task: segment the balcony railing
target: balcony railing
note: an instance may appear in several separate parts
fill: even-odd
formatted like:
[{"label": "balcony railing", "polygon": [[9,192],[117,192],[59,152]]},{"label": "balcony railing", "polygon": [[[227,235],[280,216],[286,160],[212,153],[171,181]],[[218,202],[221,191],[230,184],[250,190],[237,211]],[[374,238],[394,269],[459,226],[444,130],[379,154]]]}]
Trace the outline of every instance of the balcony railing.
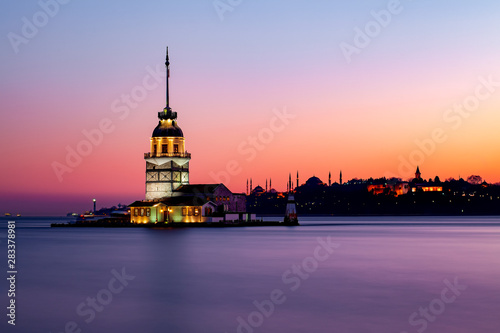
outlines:
[{"label": "balcony railing", "polygon": [[177,117],[177,112],[174,112],[170,109],[164,109],[164,111],[158,112],[158,118],[161,119],[171,119],[175,120]]},{"label": "balcony railing", "polygon": [[174,157],[187,158],[191,158],[191,154],[186,152],[184,153],[153,153],[149,152],[151,153],[145,153],[144,156],[146,158],[165,157]]}]

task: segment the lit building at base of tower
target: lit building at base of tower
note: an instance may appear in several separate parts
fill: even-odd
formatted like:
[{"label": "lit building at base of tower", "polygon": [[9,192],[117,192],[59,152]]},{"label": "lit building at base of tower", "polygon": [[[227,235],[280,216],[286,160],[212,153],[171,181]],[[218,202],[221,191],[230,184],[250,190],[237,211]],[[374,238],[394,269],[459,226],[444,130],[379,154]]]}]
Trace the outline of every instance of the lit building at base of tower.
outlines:
[{"label": "lit building at base of tower", "polygon": [[159,199],[151,200],[137,201],[130,205],[131,222],[136,223],[189,223],[231,221],[244,221],[255,220],[255,214],[246,214],[246,196],[243,194],[233,193],[223,184],[192,184],[182,186],[172,192],[172,196]]}]

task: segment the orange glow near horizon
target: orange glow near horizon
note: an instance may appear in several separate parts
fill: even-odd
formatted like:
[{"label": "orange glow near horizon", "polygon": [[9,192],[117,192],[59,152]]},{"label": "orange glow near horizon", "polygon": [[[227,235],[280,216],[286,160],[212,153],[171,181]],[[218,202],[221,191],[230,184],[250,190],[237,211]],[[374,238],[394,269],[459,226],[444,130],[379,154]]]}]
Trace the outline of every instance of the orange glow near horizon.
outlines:
[{"label": "orange glow near horizon", "polygon": [[[27,208],[32,211],[82,210],[94,196],[102,206],[145,199],[145,153],[151,150],[151,135],[158,122],[157,114],[165,108],[165,43],[170,45],[169,103],[185,136],[185,150],[191,154],[189,183],[225,183],[232,192],[246,192],[246,179],[252,179],[254,187],[272,179],[273,189],[285,191],[289,173],[299,171],[301,184],[314,175],[326,182],[331,171],[333,182],[338,182],[341,169],[344,182],[354,178],[398,177],[406,180],[412,177],[418,164],[425,180],[439,175],[441,180],[478,175],[491,184],[500,182],[500,131],[500,74],[496,73],[500,45],[491,42],[491,33],[498,24],[496,17],[484,14],[496,12],[498,3],[454,6],[412,2],[404,13],[349,62],[340,51],[339,43],[352,40],[355,26],[365,24],[364,20],[374,8],[366,3],[324,1],[312,6],[303,2],[283,5],[258,3],[240,9],[223,24],[214,16],[183,2],[155,4],[157,12],[145,7],[139,12],[128,3],[121,4],[124,14],[128,10],[148,25],[125,26],[92,7],[80,8],[105,27],[96,39],[82,22],[80,12],[67,10],[59,22],[53,21],[28,45],[20,45],[20,52],[2,52],[2,123],[0,213]],[[2,22],[10,29],[19,22],[9,19]],[[179,15],[164,17],[174,6]],[[109,43],[117,38],[129,38],[126,43]],[[255,17],[262,17],[256,26]]]}]

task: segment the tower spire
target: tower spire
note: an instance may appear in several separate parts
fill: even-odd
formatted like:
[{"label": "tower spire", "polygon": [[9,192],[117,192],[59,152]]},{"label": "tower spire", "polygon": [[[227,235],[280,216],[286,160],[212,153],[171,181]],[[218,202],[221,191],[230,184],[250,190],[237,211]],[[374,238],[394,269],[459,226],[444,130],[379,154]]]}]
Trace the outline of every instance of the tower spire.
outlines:
[{"label": "tower spire", "polygon": [[415,177],[416,179],[420,179],[421,177],[421,173],[419,169],[419,167],[418,165],[415,173]]},{"label": "tower spire", "polygon": [[173,112],[170,106],[169,95],[169,85],[170,71],[169,64],[170,66],[169,58],[168,47],[167,45],[166,50],[165,66],[166,68],[166,105],[162,112],[158,112],[158,118],[161,120],[176,120],[177,118],[177,112]]},{"label": "tower spire", "polygon": [[166,60],[165,64],[166,68],[166,108],[168,111],[169,107],[169,78],[170,76],[169,63],[168,45],[166,48]]}]

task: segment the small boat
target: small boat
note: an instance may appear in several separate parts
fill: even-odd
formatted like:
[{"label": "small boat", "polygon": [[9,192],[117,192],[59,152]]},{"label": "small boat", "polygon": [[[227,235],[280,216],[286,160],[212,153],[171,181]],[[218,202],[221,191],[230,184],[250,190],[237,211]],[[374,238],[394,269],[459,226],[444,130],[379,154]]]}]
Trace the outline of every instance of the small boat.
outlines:
[{"label": "small boat", "polygon": [[11,216],[11,214],[9,213],[5,213],[5,216]]},{"label": "small boat", "polygon": [[81,214],[83,215],[79,215],[76,219],[77,222],[86,222],[84,221],[91,222],[95,222],[105,218],[109,218],[111,216],[106,215],[102,215],[86,214]]},{"label": "small boat", "polygon": [[15,217],[21,217],[21,214],[19,213],[15,215],[17,216]]}]

